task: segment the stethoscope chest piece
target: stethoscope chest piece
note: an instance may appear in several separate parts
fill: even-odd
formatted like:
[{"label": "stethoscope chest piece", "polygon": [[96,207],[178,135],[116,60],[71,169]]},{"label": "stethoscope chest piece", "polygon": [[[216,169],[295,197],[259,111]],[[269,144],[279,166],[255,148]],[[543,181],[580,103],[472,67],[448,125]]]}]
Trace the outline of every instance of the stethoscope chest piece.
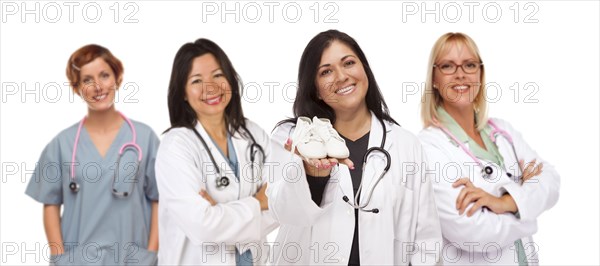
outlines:
[{"label": "stethoscope chest piece", "polygon": [[493,172],[493,168],[492,167],[488,165],[487,167],[486,165],[483,169],[484,173],[486,176],[490,176]]},{"label": "stethoscope chest piece", "polygon": [[[204,139],[196,129],[195,127],[192,127],[193,132],[198,138],[201,142],[203,146],[210,158],[211,162],[215,167],[217,176],[216,181],[216,188],[219,190],[223,190],[230,185],[230,179],[222,174],[219,168],[209,147]],[[248,129],[242,126],[252,141],[252,143],[250,146],[250,161],[252,167],[254,167],[255,157],[256,153],[259,152],[261,153],[263,162],[264,163],[265,156],[264,151],[260,145],[256,141]],[[252,175],[254,172],[252,169]]]},{"label": "stethoscope chest piece", "polygon": [[112,191],[113,195],[117,196],[118,197],[125,198],[123,197],[128,197],[129,193],[127,192],[119,192],[117,189],[113,188]]},{"label": "stethoscope chest piece", "polygon": [[222,178],[217,178],[216,183],[217,188],[221,190],[229,186],[230,182],[229,178],[225,176],[220,177]]},{"label": "stethoscope chest piece", "polygon": [[70,190],[75,193],[79,191],[80,185],[75,182],[71,182],[69,185]]}]

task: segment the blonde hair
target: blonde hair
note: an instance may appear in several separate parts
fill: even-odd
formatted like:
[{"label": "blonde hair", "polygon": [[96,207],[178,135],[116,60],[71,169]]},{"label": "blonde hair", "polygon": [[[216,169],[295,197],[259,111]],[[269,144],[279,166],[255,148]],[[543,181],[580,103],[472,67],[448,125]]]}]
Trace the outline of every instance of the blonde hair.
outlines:
[{"label": "blonde hair", "polygon": [[[474,41],[467,35],[463,33],[454,33],[450,32],[443,35],[438,39],[432,48],[430,55],[428,66],[425,88],[422,95],[421,102],[421,117],[424,128],[434,125],[434,121],[439,119],[437,109],[442,103],[443,99],[438,90],[433,88],[434,63],[443,55],[447,53],[452,46],[452,44],[461,45],[468,48],[476,57],[477,60],[482,61],[479,51]],[[485,72],[483,66],[481,67],[480,80],[481,84],[479,92],[474,101],[475,117],[477,124],[477,129],[480,130],[487,124],[487,108],[485,82]]]}]

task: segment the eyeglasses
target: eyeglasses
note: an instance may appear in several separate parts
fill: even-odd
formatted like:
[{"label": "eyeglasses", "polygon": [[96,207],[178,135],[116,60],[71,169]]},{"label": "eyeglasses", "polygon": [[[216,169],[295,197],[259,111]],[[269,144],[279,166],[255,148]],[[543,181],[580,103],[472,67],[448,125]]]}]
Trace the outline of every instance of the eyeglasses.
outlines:
[{"label": "eyeglasses", "polygon": [[474,61],[470,61],[463,64],[459,65],[458,65],[452,62],[444,62],[440,64],[434,64],[433,67],[438,68],[442,74],[450,75],[456,73],[458,67],[461,67],[463,71],[464,72],[468,74],[472,74],[476,73],[479,69],[479,68],[483,66],[483,63],[478,62]]}]

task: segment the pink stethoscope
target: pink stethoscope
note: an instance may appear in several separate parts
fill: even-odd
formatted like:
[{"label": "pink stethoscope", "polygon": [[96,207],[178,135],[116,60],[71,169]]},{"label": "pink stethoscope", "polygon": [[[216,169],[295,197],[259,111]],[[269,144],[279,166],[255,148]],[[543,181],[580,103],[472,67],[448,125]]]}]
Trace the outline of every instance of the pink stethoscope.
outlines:
[{"label": "pink stethoscope", "polygon": [[[485,178],[489,178],[493,173],[493,168],[488,165],[484,165],[482,161],[477,158],[464,144],[445,127],[440,123],[436,120],[434,120],[435,126],[439,128],[458,145],[460,146],[462,150],[474,160],[482,169],[482,176]],[[492,131],[490,133],[490,138],[492,142],[496,143],[496,135],[500,135],[504,137],[510,144],[513,152],[514,158],[518,158],[517,156],[512,137],[510,135],[507,131],[501,129],[490,119],[487,123],[492,127]],[[507,170],[507,175],[512,178],[512,175]]]},{"label": "pink stethoscope", "polygon": [[[136,144],[136,139],[137,135],[134,127],[131,121],[120,112],[118,112],[121,116],[128,124],[132,132],[133,137],[132,141],[127,143],[123,144],[119,150],[119,156],[117,160],[117,167],[113,179],[111,189],[112,194],[118,197],[126,197],[131,194],[133,185],[135,182],[131,182],[131,185],[129,191],[123,192],[119,192],[115,187],[115,181],[118,177],[118,170],[120,165],[120,161],[124,150],[130,147],[136,150],[138,155],[138,159],[137,163],[136,170],[134,177],[134,181],[137,176],[142,157],[142,151],[139,145]],[[71,183],[70,181],[69,187],[71,191],[75,193],[79,191],[80,187],[76,181],[75,172],[75,159],[77,151],[77,147],[82,127],[87,117],[87,116],[80,121],[75,139],[71,162],[70,173]]]}]

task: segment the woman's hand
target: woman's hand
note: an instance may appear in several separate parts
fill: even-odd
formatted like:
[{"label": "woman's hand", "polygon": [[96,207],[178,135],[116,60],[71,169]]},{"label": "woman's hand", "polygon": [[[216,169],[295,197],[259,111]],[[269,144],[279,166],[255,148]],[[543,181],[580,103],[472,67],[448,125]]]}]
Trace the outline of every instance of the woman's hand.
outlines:
[{"label": "woman's hand", "polygon": [[61,218],[60,213],[61,205],[57,205],[45,204],[43,208],[43,217],[44,227],[48,241],[50,249],[50,255],[59,255],[64,253],[64,247],[62,235],[61,230],[61,226],[60,222]]},{"label": "woman's hand", "polygon": [[[297,149],[293,152],[303,158],[303,164],[307,175],[318,177],[325,177],[330,175],[332,167],[340,163],[347,165],[350,169],[354,169],[354,165],[352,161],[348,158],[342,159],[331,158],[313,159],[308,159],[299,154]],[[291,151],[292,142],[289,138],[284,145],[284,148],[289,151]]]},{"label": "woman's hand", "polygon": [[264,183],[259,190],[254,196],[259,202],[260,204],[261,211],[269,210],[268,209],[268,198],[266,195],[266,193],[267,183]]},{"label": "woman's hand", "polygon": [[486,207],[496,214],[500,214],[508,212],[512,212],[513,213],[517,211],[517,206],[510,194],[506,194],[500,197],[497,197],[473,185],[469,178],[462,178],[453,183],[453,187],[456,188],[460,186],[464,186],[456,200],[456,207],[460,215],[464,213],[468,205],[472,202],[474,203],[467,213],[467,217],[471,217],[474,213],[482,207]]},{"label": "woman's hand", "polygon": [[201,189],[201,191],[199,193],[201,197],[208,201],[211,206],[215,206],[217,203],[213,199],[205,190]]},{"label": "woman's hand", "polygon": [[530,162],[525,166],[524,167],[524,162],[523,160],[519,160],[518,164],[519,162],[520,169],[522,169],[521,184],[525,183],[526,181],[535,176],[541,175],[543,167],[543,163],[535,164],[536,163],[536,159],[534,159],[534,160]]}]

